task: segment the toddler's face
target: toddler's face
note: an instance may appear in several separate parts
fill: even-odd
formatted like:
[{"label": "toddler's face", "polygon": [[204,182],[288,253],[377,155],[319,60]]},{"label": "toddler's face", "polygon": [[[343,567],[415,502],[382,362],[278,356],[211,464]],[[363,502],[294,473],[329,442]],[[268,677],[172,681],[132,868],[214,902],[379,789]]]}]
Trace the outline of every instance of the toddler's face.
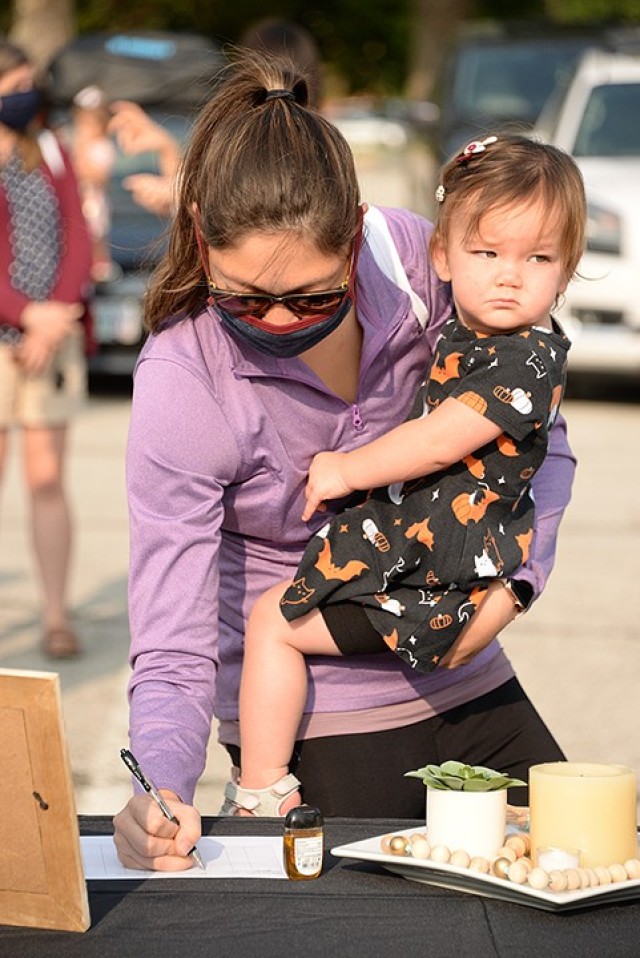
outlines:
[{"label": "toddler's face", "polygon": [[534,325],[549,326],[549,315],[557,298],[566,288],[568,281],[559,221],[540,199],[529,203],[491,210],[481,218],[477,230],[467,237],[468,224],[463,211],[453,219],[445,247],[439,247],[434,254],[434,261],[439,278],[451,282],[454,300],[460,320],[469,328],[482,333],[501,333]]}]

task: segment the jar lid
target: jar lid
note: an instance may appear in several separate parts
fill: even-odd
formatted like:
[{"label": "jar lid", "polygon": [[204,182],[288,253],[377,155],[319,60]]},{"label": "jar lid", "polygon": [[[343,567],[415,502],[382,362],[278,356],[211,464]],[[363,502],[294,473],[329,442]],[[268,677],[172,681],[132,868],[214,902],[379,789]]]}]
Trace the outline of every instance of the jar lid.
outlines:
[{"label": "jar lid", "polygon": [[320,809],[314,806],[304,804],[291,809],[287,814],[285,820],[285,827],[292,829],[317,828],[323,826],[323,817]]}]

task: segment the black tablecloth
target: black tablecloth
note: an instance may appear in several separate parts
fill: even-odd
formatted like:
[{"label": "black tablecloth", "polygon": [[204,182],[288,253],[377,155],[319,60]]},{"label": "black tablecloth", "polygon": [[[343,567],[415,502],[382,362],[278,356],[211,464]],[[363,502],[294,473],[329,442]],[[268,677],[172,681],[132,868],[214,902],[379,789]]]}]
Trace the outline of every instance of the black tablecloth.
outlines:
[{"label": "black tablecloth", "polygon": [[[89,881],[92,926],[86,933],[69,933],[4,926],[0,928],[0,958],[234,958],[334,958],[418,958],[574,958],[637,958],[640,954],[640,902],[633,901],[615,905],[602,905],[586,911],[556,914],[409,881],[368,863],[332,857],[329,848],[420,823],[376,820],[330,819],[325,825],[325,858],[323,874],[318,880],[302,882],[254,879],[213,880]],[[282,834],[281,820],[211,818],[203,820],[204,835]],[[111,825],[108,819],[80,818],[83,834],[110,833]]]}]

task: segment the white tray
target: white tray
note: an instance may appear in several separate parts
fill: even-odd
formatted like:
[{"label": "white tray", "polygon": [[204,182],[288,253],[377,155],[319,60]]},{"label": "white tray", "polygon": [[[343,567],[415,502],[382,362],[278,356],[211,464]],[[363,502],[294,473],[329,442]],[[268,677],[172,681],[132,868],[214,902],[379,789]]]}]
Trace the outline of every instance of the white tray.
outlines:
[{"label": "white tray", "polygon": [[[330,850],[334,856],[376,863],[389,871],[410,880],[511,902],[552,912],[559,912],[592,907],[640,897],[640,878],[593,888],[562,892],[538,890],[490,875],[477,873],[449,864],[436,863],[429,860],[387,854],[381,851],[380,845],[383,834],[371,838],[335,847]],[[417,827],[386,834],[409,835],[415,832],[424,832],[424,828]]]}]

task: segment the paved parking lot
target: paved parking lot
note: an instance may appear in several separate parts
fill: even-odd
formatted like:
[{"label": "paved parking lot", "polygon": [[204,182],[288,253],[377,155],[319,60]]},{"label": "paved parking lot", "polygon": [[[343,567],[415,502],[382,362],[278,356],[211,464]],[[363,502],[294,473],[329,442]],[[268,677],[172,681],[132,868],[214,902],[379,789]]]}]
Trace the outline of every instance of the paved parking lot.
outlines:
[{"label": "paved parking lot", "polygon": [[[640,498],[638,494],[640,407],[637,403],[587,402],[569,399],[564,408],[580,466],[572,504],[564,522],[556,569],[545,595],[531,613],[513,625],[503,639],[521,679],[571,759],[622,762],[640,771],[639,638],[635,608],[640,569]],[[68,473],[77,524],[77,543],[72,595],[75,618],[87,650],[80,660],[59,664],[64,710],[79,813],[114,813],[129,796],[128,778],[117,754],[127,740],[126,684],[128,635],[126,597],[127,527],[124,485],[124,451],[129,409],[127,398],[92,398],[73,432]],[[51,664],[41,653],[26,535],[25,507],[20,484],[17,449],[13,448],[3,495],[0,534],[0,668],[51,670]],[[214,742],[197,800],[203,813],[216,813],[228,767],[226,755]]]}]

